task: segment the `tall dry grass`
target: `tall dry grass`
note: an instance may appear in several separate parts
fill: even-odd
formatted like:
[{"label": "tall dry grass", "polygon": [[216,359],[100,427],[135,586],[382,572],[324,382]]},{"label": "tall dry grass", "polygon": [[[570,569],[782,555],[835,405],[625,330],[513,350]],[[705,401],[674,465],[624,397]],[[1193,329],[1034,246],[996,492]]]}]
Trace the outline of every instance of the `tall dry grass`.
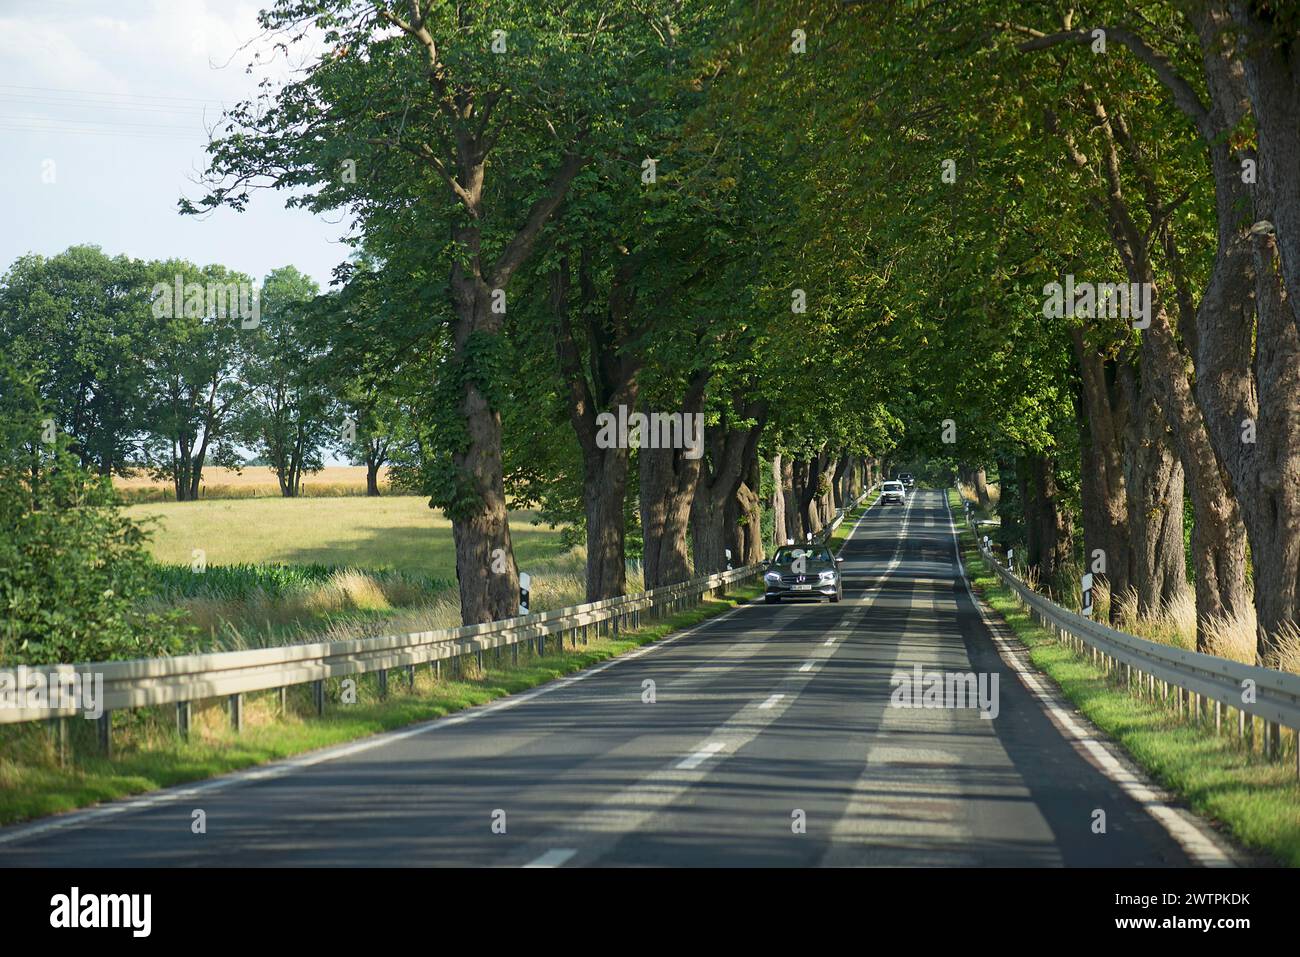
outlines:
[{"label": "tall dry grass", "polygon": [[[208,637],[207,645],[214,650],[236,650],[310,641],[355,639],[382,635],[454,628],[461,624],[459,596],[454,584],[429,589],[426,583],[403,576],[343,568],[321,581],[279,590],[276,594],[255,591],[241,598],[192,597],[168,602],[168,607],[180,606],[190,612],[192,620]],[[585,547],[579,546],[564,554],[530,566],[530,612],[580,605],[586,601]],[[644,589],[641,563],[628,562],[627,592],[636,594]]]},{"label": "tall dry grass", "polygon": [[1257,620],[1254,608],[1232,616],[1213,617],[1207,620],[1203,627],[1207,651],[1214,655],[1247,664],[1259,664],[1266,667],[1300,674],[1300,626],[1293,622],[1284,622],[1273,636],[1273,650],[1260,661],[1257,652]]},{"label": "tall dry grass", "polygon": [[[1205,653],[1230,660],[1300,674],[1300,625],[1286,621],[1273,637],[1274,649],[1262,662],[1257,655],[1257,620],[1253,607],[1233,616],[1210,617],[1201,623]],[[1189,588],[1165,604],[1158,614],[1138,615],[1136,591],[1130,589],[1114,600],[1117,607],[1116,628],[1149,640],[1196,651],[1197,641],[1197,617],[1194,592]],[[1106,622],[1110,620],[1112,598],[1106,581],[1099,581],[1094,589],[1094,620]],[[1078,608],[1079,598],[1076,592],[1074,606]]]}]

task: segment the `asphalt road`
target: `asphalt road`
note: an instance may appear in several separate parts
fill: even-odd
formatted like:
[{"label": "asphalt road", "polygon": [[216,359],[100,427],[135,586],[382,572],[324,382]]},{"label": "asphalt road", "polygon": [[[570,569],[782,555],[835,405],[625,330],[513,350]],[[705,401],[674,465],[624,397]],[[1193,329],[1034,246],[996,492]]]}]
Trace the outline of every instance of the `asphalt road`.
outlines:
[{"label": "asphalt road", "polygon": [[[321,754],[24,828],[0,829],[0,863],[6,866],[718,866],[1172,866],[1222,862],[1219,849],[1185,813],[1168,808],[1094,739],[1076,740],[1077,722],[1042,698],[1041,680],[1020,678],[975,607],[960,576],[943,492],[918,490],[907,506],[874,507],[844,547],[845,599],[841,603],[750,604],[674,639],[519,697]],[[891,707],[896,675],[919,664],[924,670],[998,677],[998,714],[990,721],[973,708]],[[206,834],[192,834],[193,810],[206,812]],[[646,681],[654,681],[655,703],[643,701]],[[1094,833],[1098,810],[1105,814],[1105,833]]]}]

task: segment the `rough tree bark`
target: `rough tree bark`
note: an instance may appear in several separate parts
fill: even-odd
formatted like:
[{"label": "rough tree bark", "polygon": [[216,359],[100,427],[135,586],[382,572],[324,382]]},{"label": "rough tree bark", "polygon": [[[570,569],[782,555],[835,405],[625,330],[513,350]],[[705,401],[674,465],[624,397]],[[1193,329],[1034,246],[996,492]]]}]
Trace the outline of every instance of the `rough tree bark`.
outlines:
[{"label": "rough tree bark", "polygon": [[745,466],[735,495],[729,504],[725,520],[729,533],[733,567],[756,564],[764,560],[765,552],[761,532],[762,511],[760,498],[758,494],[760,464],[756,443],[750,458]]},{"label": "rough tree bark", "polygon": [[783,494],[785,537],[776,544],[785,544],[787,540],[804,541],[804,536],[800,514],[800,488],[796,484],[796,469],[800,467],[801,463],[786,456],[783,460],[781,477]]},{"label": "rough tree bark", "polygon": [[838,458],[835,464],[832,483],[832,491],[833,495],[832,504],[835,509],[843,508],[846,501],[846,478],[852,463],[852,459],[847,453],[843,453]]},{"label": "rough tree bark", "polygon": [[727,522],[729,506],[734,517],[734,501],[745,471],[756,451],[767,412],[766,402],[762,400],[736,400],[733,409],[726,409],[719,425],[706,426],[703,458],[690,513],[692,548],[696,575],[707,575],[726,570],[725,548],[730,536]]},{"label": "rough tree bark", "polygon": [[773,537],[772,544],[775,549],[785,542],[787,535],[785,505],[785,488],[783,482],[783,465],[781,453],[775,453],[772,459],[771,465],[773,485],[773,492],[771,505],[773,516]]},{"label": "rough tree bark", "polygon": [[1057,481],[1057,467],[1055,459],[1048,455],[1038,455],[1031,458],[1032,497],[1036,504],[1038,531],[1040,579],[1055,590],[1063,585],[1062,577],[1070,565],[1073,557],[1073,519],[1069,509],[1065,507]]},{"label": "rough tree bark", "polygon": [[[641,520],[644,540],[643,570],[646,589],[687,581],[692,576],[687,535],[693,502],[701,471],[702,458],[688,458],[683,449],[663,448],[655,449],[643,448],[638,451]],[[704,393],[710,375],[705,371],[694,376],[688,385],[682,404],[683,415],[691,415],[702,410]]]}]

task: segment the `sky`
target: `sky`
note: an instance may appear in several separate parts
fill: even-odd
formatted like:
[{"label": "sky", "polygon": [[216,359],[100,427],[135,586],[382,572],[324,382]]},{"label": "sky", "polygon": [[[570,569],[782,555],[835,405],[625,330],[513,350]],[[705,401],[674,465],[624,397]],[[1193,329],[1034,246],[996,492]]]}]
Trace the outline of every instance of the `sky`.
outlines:
[{"label": "sky", "polygon": [[203,194],[196,180],[205,167],[207,132],[226,107],[253,96],[261,79],[285,80],[295,65],[275,52],[255,21],[261,3],[238,0],[0,0],[0,273],[29,251],[51,256],[74,244],[98,244],[105,252],[143,259],[183,258],[201,265],[219,263],[260,280],[275,267],[292,264],[326,288],[333,268],[348,256],[346,220],[284,207],[284,195],[274,190],[258,190],[244,213],[221,210],[204,217],[180,216],[176,204],[183,195],[196,200]]}]

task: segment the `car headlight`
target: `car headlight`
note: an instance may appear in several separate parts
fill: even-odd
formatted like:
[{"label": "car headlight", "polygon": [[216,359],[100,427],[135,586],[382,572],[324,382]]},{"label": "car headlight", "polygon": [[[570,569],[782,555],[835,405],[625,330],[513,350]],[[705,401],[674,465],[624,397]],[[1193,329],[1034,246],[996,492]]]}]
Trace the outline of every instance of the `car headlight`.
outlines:
[{"label": "car headlight", "polygon": [[776,583],[780,581],[781,576],[779,572],[773,571],[769,571],[764,576],[765,582]]},{"label": "car headlight", "polygon": [[836,574],[834,570],[821,571],[819,575],[819,580],[824,583],[834,583]]}]

